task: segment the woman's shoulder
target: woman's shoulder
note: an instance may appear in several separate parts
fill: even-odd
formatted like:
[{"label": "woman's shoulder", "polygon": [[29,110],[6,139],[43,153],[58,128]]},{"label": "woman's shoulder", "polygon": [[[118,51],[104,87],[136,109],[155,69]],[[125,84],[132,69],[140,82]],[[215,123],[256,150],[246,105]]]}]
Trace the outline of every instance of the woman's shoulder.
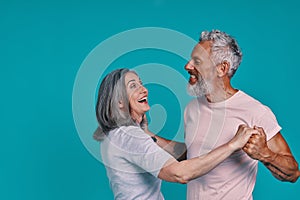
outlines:
[{"label": "woman's shoulder", "polygon": [[129,138],[144,139],[148,139],[150,136],[145,133],[139,126],[135,126],[132,125],[128,126],[122,126],[115,129],[110,132],[109,135],[114,136],[125,137]]},{"label": "woman's shoulder", "polygon": [[116,146],[121,149],[126,151],[127,152],[145,152],[145,147],[153,143],[153,141],[150,136],[143,131],[140,127],[136,126],[122,126],[120,127],[115,129],[110,132],[107,139],[107,142]]}]

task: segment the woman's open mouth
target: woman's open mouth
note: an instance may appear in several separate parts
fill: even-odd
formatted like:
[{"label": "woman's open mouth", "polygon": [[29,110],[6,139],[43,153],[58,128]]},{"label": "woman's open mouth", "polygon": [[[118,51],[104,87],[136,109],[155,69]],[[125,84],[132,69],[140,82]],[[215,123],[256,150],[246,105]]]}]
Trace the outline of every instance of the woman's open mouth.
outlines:
[{"label": "woman's open mouth", "polygon": [[139,99],[138,102],[141,103],[149,103],[147,101],[147,97],[142,97],[144,98]]}]

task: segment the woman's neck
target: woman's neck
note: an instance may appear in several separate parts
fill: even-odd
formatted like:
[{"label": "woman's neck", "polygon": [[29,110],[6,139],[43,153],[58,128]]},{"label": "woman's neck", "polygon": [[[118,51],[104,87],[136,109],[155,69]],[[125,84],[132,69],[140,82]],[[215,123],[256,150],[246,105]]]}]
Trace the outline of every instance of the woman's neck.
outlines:
[{"label": "woman's neck", "polygon": [[131,116],[134,121],[139,124],[142,122],[143,116],[143,115],[136,113],[132,112],[134,113],[131,113]]}]

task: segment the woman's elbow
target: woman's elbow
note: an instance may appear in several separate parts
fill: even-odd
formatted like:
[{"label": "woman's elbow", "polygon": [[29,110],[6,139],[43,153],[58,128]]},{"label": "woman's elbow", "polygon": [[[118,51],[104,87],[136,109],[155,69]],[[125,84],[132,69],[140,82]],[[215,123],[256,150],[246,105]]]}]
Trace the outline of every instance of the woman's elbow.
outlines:
[{"label": "woman's elbow", "polygon": [[180,176],[180,175],[176,177],[176,180],[178,181],[175,181],[181,184],[186,184],[190,181],[191,181],[190,177],[186,176]]},{"label": "woman's elbow", "polygon": [[188,173],[188,171],[182,162],[178,162],[162,168],[160,173],[159,174],[159,178],[171,182],[175,182],[183,184],[186,184],[193,179],[191,174]]}]

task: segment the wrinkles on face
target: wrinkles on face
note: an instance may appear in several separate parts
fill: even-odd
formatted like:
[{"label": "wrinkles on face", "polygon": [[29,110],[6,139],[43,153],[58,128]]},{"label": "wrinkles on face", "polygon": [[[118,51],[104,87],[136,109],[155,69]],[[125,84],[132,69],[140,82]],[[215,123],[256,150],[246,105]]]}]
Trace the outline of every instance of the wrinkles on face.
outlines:
[{"label": "wrinkles on face", "polygon": [[191,55],[191,60],[186,64],[185,68],[190,75],[189,82],[187,89],[188,93],[193,96],[201,96],[205,95],[211,91],[212,87],[212,81],[214,77],[215,72],[214,63],[211,59],[210,56],[211,42],[209,41],[205,41],[197,44],[194,48]]},{"label": "wrinkles on face", "polygon": [[132,72],[128,72],[125,76],[125,83],[129,102],[130,112],[132,119],[134,119],[137,123],[141,122],[143,116],[150,108],[149,104],[148,103],[148,91],[143,85],[141,81],[138,76],[134,73]]}]

